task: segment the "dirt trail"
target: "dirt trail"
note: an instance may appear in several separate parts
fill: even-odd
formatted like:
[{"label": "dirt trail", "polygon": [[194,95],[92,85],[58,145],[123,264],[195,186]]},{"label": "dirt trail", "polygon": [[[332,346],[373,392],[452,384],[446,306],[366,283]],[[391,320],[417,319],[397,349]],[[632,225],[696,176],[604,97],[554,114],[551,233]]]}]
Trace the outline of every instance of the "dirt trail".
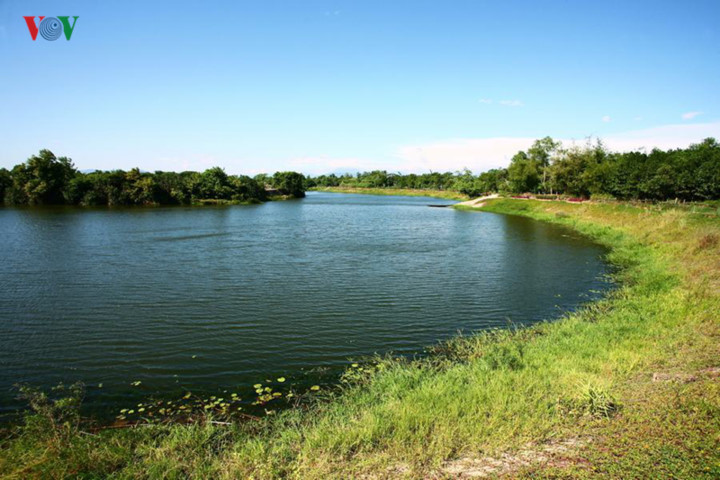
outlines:
[{"label": "dirt trail", "polygon": [[483,206],[484,201],[496,198],[500,198],[498,194],[493,194],[477,198],[455,204],[460,205],[472,207],[479,207]]}]

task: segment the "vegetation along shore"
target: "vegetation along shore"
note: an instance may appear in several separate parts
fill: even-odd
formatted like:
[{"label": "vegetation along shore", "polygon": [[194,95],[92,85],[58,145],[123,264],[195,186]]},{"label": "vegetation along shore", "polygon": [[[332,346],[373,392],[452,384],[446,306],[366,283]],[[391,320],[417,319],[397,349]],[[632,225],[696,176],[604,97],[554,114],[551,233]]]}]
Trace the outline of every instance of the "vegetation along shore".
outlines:
[{"label": "vegetation along shore", "polygon": [[475,175],[468,170],[441,173],[405,174],[374,171],[354,174],[306,176],[296,172],[278,172],[273,175],[261,174],[251,177],[244,175],[229,175],[219,166],[201,172],[143,172],[136,168],[129,170],[79,172],[68,157],[57,157],[47,149],[10,169],[0,169],[0,202],[10,205],[170,205],[255,203],[276,198],[302,198],[307,190],[384,195],[428,196],[454,200],[466,200],[495,192],[506,194],[531,194],[539,198],[555,199],[559,197],[578,198],[661,201],[672,199],[680,201],[703,201],[720,199],[720,144],[712,137],[684,149],[620,152],[610,152],[600,140],[567,147],[549,137],[535,140],[529,150],[516,152],[507,168],[494,169]]},{"label": "vegetation along shore", "polygon": [[481,211],[524,216],[565,225],[611,248],[607,259],[617,267],[617,287],[606,298],[558,320],[522,329],[497,330],[453,339],[432,348],[431,355],[421,359],[378,358],[348,370],[339,386],[318,395],[315,401],[263,418],[228,423],[207,414],[187,423],[147,423],[119,429],[95,428],[76,417],[73,402],[35,402],[24,422],[5,433],[0,456],[0,473],[7,478],[61,477],[168,478],[450,478],[474,475],[617,478],[717,478],[720,474],[720,438],[719,326],[716,312],[720,311],[720,213],[715,203],[702,206],[634,205],[615,202],[575,203],[498,198],[485,201]]},{"label": "vegetation along shore", "polygon": [[309,189],[324,189],[348,193],[396,194],[422,195],[464,200],[491,193],[549,195],[551,199],[558,195],[581,198],[660,201],[670,199],[685,201],[701,201],[720,198],[720,146],[715,139],[709,138],[683,149],[619,152],[612,152],[605,147],[601,140],[588,141],[584,144],[567,146],[549,137],[535,140],[531,147],[514,155],[508,167],[494,169],[475,175],[468,170],[457,172],[432,172],[421,174],[403,174],[377,170],[353,175],[323,175],[307,178],[306,184]]},{"label": "vegetation along shore", "polygon": [[72,160],[66,157],[57,157],[46,148],[10,170],[0,168],[0,202],[9,205],[69,205],[92,206],[211,205],[241,203],[257,203],[268,200],[284,198],[300,198],[305,196],[305,177],[297,172],[278,172],[271,176],[263,174],[253,178],[243,175],[229,175],[220,167],[209,168],[203,172],[143,172],[136,168],[129,171],[124,170],[80,172],[74,167]]}]

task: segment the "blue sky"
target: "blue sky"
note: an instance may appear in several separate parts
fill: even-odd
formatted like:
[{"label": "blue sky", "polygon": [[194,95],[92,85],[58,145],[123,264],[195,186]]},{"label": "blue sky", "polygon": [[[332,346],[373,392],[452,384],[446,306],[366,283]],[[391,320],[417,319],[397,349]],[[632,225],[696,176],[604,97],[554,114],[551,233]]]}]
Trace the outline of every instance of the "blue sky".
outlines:
[{"label": "blue sky", "polygon": [[[0,167],[12,167],[43,147],[73,158],[77,168],[165,170],[201,170],[217,164],[233,174],[291,169],[311,173],[382,169],[420,172],[469,168],[477,172],[507,163],[514,152],[546,134],[567,142],[597,135],[614,149],[680,147],[720,133],[720,1],[487,2],[257,1],[248,2],[0,1]],[[71,40],[31,40],[24,15],[79,15]]]}]

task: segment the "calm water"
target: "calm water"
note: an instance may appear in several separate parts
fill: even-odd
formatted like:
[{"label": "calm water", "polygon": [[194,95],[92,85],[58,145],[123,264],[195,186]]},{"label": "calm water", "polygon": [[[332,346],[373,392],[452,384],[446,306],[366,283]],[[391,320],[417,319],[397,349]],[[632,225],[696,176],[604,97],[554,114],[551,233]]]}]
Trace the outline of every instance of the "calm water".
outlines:
[{"label": "calm water", "polygon": [[225,389],[248,391],[253,383],[282,375],[299,384],[316,381],[317,367],[340,368],[353,358],[380,352],[412,353],[458,332],[548,319],[589,299],[588,292],[605,288],[603,249],[565,229],[518,217],[426,207],[430,204],[450,203],[437,199],[310,193],[306,199],[255,206],[118,209],[0,209],[0,409],[5,412],[17,407],[13,385],[19,381],[41,386],[78,380],[88,383],[88,408],[103,411],[150,396],[173,397],[184,391],[216,393]]}]

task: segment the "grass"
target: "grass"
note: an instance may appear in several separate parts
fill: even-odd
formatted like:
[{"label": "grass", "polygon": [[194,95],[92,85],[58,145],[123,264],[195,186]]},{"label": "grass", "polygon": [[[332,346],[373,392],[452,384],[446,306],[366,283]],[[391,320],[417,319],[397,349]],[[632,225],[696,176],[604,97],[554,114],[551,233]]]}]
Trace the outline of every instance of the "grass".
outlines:
[{"label": "grass", "polygon": [[607,259],[619,267],[617,288],[605,298],[559,320],[517,330],[497,330],[454,339],[433,347],[433,354],[419,360],[379,358],[360,369],[349,370],[342,385],[317,403],[251,422],[215,425],[210,418],[188,425],[158,425],[85,433],[79,426],[72,435],[52,436],[37,415],[29,418],[27,427],[17,427],[1,445],[0,474],[7,478],[401,478],[454,477],[458,472],[447,467],[462,460],[481,467],[497,456],[529,455],[554,441],[577,439],[574,447],[548,460],[521,462],[504,472],[511,476],[545,478],[712,478],[720,477],[720,390],[714,368],[720,366],[718,313],[720,309],[720,221],[714,212],[619,204],[581,204],[501,199],[488,201],[481,210],[525,216],[566,225],[612,248]]},{"label": "grass", "polygon": [[392,188],[381,188],[349,187],[341,186],[339,187],[319,187],[310,189],[310,191],[317,191],[337,193],[347,193],[377,195],[404,196],[417,196],[428,197],[452,200],[468,200],[469,197],[458,192],[453,191],[429,189],[414,189]]}]

